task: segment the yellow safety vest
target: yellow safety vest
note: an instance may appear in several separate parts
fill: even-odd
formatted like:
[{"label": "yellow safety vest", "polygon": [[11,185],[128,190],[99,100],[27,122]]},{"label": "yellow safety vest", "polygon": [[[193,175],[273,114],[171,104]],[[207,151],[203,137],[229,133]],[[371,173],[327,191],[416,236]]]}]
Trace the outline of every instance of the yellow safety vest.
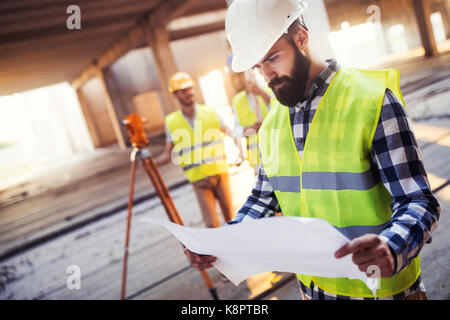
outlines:
[{"label": "yellow safety vest", "polygon": [[[371,156],[372,142],[379,119],[386,88],[390,89],[395,95],[403,101],[399,86],[398,70],[371,71],[352,69],[341,69],[334,78],[319,105],[309,130],[302,158],[298,154],[293,138],[290,121],[289,109],[276,102],[272,102],[272,109],[259,131],[259,144],[263,166],[273,187],[283,215],[323,218],[351,239],[370,233],[379,234],[390,222],[392,215],[391,204],[392,198],[380,180],[373,176],[371,170]],[[308,287],[312,280],[321,289],[334,294],[355,297],[373,297],[372,293],[361,280],[351,280],[347,278],[328,278],[304,275],[296,275]],[[407,289],[415,282],[420,274],[420,260],[418,256],[402,271],[390,278],[381,278],[376,297],[385,297],[394,295]]]},{"label": "yellow safety vest", "polygon": [[[235,109],[238,118],[239,124],[243,127],[247,127],[252,125],[257,122],[257,116],[255,111],[251,108],[248,97],[247,92],[244,90],[234,96],[232,103]],[[258,144],[257,135],[258,134],[254,134],[246,137],[248,156],[250,162],[253,165],[259,164]],[[268,110],[266,103],[262,97],[258,96],[257,99],[259,103],[261,110],[261,115],[263,119],[267,116]],[[270,89],[266,89],[267,93]]]},{"label": "yellow safety vest", "polygon": [[221,130],[219,117],[213,108],[203,105],[197,105],[194,128],[188,123],[181,110],[169,114],[166,118],[166,122],[174,145],[173,152],[174,157],[182,167],[186,176],[191,183],[205,178],[227,172],[228,168],[226,162],[224,142],[224,135]]}]

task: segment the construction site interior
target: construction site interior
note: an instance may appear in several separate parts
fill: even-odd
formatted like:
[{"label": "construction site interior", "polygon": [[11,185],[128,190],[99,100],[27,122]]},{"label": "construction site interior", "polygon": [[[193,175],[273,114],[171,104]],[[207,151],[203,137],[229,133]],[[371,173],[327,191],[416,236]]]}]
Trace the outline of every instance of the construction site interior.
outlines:
[{"label": "construction site interior", "polygon": [[[171,75],[180,71],[190,74],[195,84],[196,101],[213,107],[232,129],[235,119],[231,106],[234,90],[227,71],[227,58],[231,54],[225,30],[227,0],[2,0],[0,8],[0,300],[43,299],[120,299],[130,183],[131,153],[130,135],[121,120],[134,112],[148,120],[144,127],[151,156],[156,157],[163,152],[166,140],[164,118],[179,107],[167,87]],[[344,67],[375,69],[395,68],[399,70],[401,88],[433,192],[440,201],[442,214],[432,242],[426,245],[421,253],[422,275],[429,299],[450,299],[450,220],[447,215],[450,201],[450,0],[308,0],[308,8],[304,15],[313,49],[323,60],[334,58]],[[144,167],[137,163],[126,285],[126,299],[213,299],[201,274],[190,265],[178,241],[160,226],[138,222],[141,217],[168,218],[160,196]],[[295,274],[279,273],[276,281],[263,273],[235,286],[215,269],[208,269],[208,275],[220,299],[273,299],[283,300],[300,299]],[[198,228],[206,227],[193,189],[179,165],[171,162],[157,168],[179,214],[185,225]],[[228,136],[225,143],[232,196],[233,213],[237,212],[250,194],[255,178],[254,170],[247,161],[237,166],[239,150]],[[74,265],[81,274],[81,288],[71,288],[68,284]]]}]

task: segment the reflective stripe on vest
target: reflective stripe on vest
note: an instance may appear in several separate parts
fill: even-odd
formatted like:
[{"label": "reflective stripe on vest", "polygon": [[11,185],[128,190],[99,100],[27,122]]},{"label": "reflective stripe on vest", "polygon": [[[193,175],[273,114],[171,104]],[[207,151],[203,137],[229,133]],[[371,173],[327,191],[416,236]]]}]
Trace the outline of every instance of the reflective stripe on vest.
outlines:
[{"label": "reflective stripe on vest", "polygon": [[[391,207],[392,197],[372,170],[371,153],[373,138],[379,119],[386,88],[390,89],[398,98],[403,99],[400,92],[398,74],[397,70],[369,71],[350,69],[341,69],[334,78],[319,105],[312,121],[306,140],[302,159],[298,154],[293,138],[288,108],[272,99],[272,109],[259,130],[259,147],[262,157],[261,161],[284,215],[323,218],[350,239],[369,233],[379,234],[390,224],[392,215]],[[361,297],[373,297],[372,293],[361,280],[327,278],[304,275],[297,276],[307,286],[313,281],[319,287],[327,292],[344,296]],[[381,278],[377,296],[382,297],[392,296],[409,288],[416,280],[420,273],[420,260],[418,256],[407,267],[391,278]]]},{"label": "reflective stripe on vest", "polygon": [[208,177],[227,172],[224,142],[224,134],[221,132],[220,121],[217,114],[213,108],[203,105],[197,105],[195,115],[194,128],[191,127],[180,110],[171,114],[166,117],[166,122],[173,140],[174,146],[172,153],[176,156],[186,176],[191,183]]},{"label": "reflective stripe on vest", "polygon": [[[368,190],[373,188],[377,183],[372,173],[372,169],[362,173],[342,172],[302,172],[303,182],[303,188],[321,190],[319,189],[342,190]],[[300,192],[300,176],[275,176],[270,178],[270,181],[274,189],[283,192]]]},{"label": "reflective stripe on vest", "polygon": [[181,168],[185,171],[187,171],[200,166],[203,164],[208,164],[216,162],[225,159],[224,156],[216,156],[218,157],[207,158],[203,159],[201,163],[195,163],[187,165]]},{"label": "reflective stripe on vest", "polygon": [[197,149],[199,148],[203,148],[207,146],[210,146],[224,143],[224,140],[222,139],[218,140],[214,140],[205,142],[192,146],[187,147],[180,150],[175,153],[177,154],[175,155],[180,156],[184,154],[192,152]]}]

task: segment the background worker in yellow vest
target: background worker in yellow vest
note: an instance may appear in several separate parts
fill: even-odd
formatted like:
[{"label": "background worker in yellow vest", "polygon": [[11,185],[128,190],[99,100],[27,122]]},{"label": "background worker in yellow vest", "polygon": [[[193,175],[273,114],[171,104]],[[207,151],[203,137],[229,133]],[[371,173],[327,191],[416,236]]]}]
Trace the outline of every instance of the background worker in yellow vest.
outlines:
[{"label": "background worker in yellow vest", "polygon": [[[257,145],[257,134],[262,122],[270,110],[271,90],[268,88],[261,88],[254,79],[246,79],[245,73],[236,73],[231,71],[231,55],[227,61],[228,73],[234,89],[237,93],[232,100],[232,106],[235,117],[235,125],[234,134],[238,141],[238,148],[240,145],[240,139],[245,136],[246,140],[247,159],[253,167],[256,173],[259,166],[259,157]],[[241,152],[243,151],[239,148]]]},{"label": "background worker in yellow vest", "polygon": [[170,78],[169,89],[178,101],[180,109],[168,115],[165,120],[166,124],[166,144],[164,152],[156,158],[156,164],[160,165],[171,160],[181,165],[186,176],[193,186],[206,226],[210,228],[219,227],[219,218],[216,208],[216,198],[218,201],[224,218],[227,223],[233,218],[232,207],[232,198],[229,184],[228,167],[226,160],[224,141],[224,133],[230,131],[213,108],[205,105],[197,104],[195,100],[194,82],[187,73],[180,72],[175,74]]},{"label": "background worker in yellow vest", "polygon": [[[261,152],[261,166],[252,194],[230,224],[271,216],[280,209],[284,215],[323,218],[349,238],[349,242],[334,253],[337,259],[350,255],[359,269],[371,276],[371,270],[377,270],[380,278],[376,299],[427,299],[421,277],[419,254],[425,243],[431,242],[431,234],[436,229],[441,210],[438,201],[432,194],[417,143],[406,112],[399,87],[399,76],[396,70],[373,71],[343,68],[334,60],[323,62],[315,56],[309,45],[309,33],[301,15],[305,8],[300,1],[278,0],[235,0],[229,8],[226,20],[226,31],[233,50],[232,70],[239,72],[255,67],[259,69],[280,103],[273,102],[271,111],[259,130],[259,145]],[[374,299],[374,296],[361,280],[352,280],[345,278],[326,278],[297,274],[303,299]],[[186,250],[192,265],[199,270],[210,267],[216,258],[212,256],[201,256]]]}]

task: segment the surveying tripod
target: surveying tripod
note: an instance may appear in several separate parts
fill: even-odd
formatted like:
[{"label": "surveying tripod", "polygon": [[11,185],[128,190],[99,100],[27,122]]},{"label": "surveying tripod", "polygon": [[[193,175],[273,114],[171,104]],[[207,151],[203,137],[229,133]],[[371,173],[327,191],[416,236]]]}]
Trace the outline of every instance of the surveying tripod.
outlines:
[{"label": "surveying tripod", "polygon": [[[128,131],[130,142],[133,147],[130,158],[131,162],[130,188],[129,193],[128,205],[127,224],[123,265],[121,296],[122,301],[126,299],[126,289],[127,265],[130,237],[130,230],[132,215],[133,199],[136,171],[136,159],[140,157],[144,169],[147,173],[160,199],[171,222],[181,225],[184,225],[171,197],[168,189],[163,180],[148,148],[149,142],[143,129],[143,124],[146,120],[137,114],[131,114],[124,119],[122,123],[125,125]],[[203,279],[208,288],[213,299],[218,300],[217,290],[214,286],[206,271],[200,271]]]}]

